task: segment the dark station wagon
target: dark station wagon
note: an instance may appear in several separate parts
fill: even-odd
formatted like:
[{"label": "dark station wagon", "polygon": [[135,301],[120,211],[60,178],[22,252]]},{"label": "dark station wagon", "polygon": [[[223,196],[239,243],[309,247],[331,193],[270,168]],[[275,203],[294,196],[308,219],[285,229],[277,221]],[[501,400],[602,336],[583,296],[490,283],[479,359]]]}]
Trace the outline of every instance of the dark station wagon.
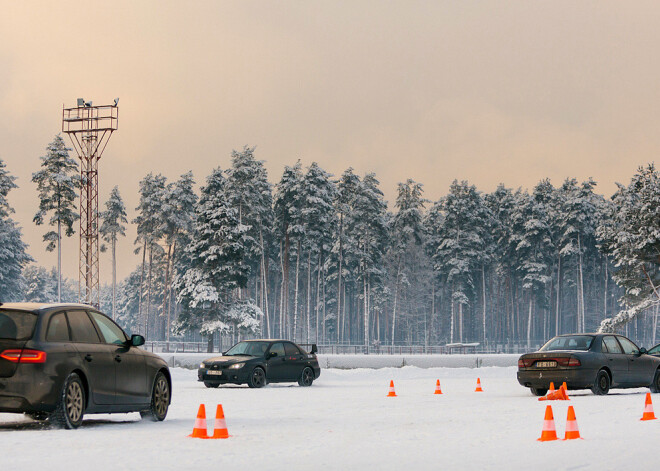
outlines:
[{"label": "dark station wagon", "polygon": [[537,352],[522,355],[518,362],[518,380],[521,385],[529,388],[534,395],[540,396],[545,395],[552,381],[557,387],[566,381],[568,389],[591,389],[594,394],[599,395],[607,394],[610,388],[628,388],[649,387],[653,393],[660,392],[660,358],[648,354],[644,348],[639,348],[629,339],[621,335],[604,333],[594,334],[574,334],[557,336],[550,340]]},{"label": "dark station wagon", "polygon": [[24,413],[38,420],[49,419],[53,424],[66,428],[76,428],[81,425],[85,413],[141,412],[142,416],[157,421],[163,420],[167,413],[171,397],[171,379],[169,370],[164,360],[158,356],[137,348],[145,342],[141,335],[127,336],[122,329],[109,318],[90,306],[79,304],[0,303],[0,412]]}]

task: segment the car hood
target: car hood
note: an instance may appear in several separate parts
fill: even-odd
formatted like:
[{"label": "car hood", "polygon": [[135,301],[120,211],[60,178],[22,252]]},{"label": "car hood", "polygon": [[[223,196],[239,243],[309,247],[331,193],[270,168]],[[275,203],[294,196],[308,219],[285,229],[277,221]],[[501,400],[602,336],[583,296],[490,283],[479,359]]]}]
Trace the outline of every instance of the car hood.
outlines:
[{"label": "car hood", "polygon": [[204,360],[203,363],[207,365],[212,364],[230,364],[242,362],[249,360],[256,357],[248,356],[239,356],[233,355],[231,356],[222,356],[214,357]]}]

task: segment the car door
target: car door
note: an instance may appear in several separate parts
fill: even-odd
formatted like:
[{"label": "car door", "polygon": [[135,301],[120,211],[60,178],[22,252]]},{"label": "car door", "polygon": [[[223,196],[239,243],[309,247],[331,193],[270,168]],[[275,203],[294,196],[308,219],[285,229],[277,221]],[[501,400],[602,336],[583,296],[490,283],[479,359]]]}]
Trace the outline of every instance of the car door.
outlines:
[{"label": "car door", "polygon": [[[272,344],[269,350],[267,363],[268,367],[267,376],[268,381],[276,382],[287,380],[286,363],[284,343],[278,342]],[[275,357],[271,355],[275,353]]]},{"label": "car door", "polygon": [[299,378],[305,365],[305,357],[298,347],[292,343],[288,342],[284,343],[285,351],[285,360],[287,379],[290,380],[295,380]]},{"label": "car door", "polygon": [[648,386],[653,380],[655,369],[653,360],[648,355],[640,355],[638,347],[630,340],[622,336],[617,337],[628,360],[628,372],[627,383],[631,385]]},{"label": "car door", "polygon": [[95,327],[85,310],[70,310],[66,312],[71,333],[71,340],[79,355],[82,360],[82,364],[89,383],[90,399],[94,404],[103,405],[115,404],[115,363],[112,353],[113,347],[102,343]]},{"label": "car door", "polygon": [[607,364],[612,374],[612,382],[616,384],[627,384],[628,368],[628,360],[624,353],[615,336],[608,335],[608,336],[603,337],[602,351],[607,360]]},{"label": "car door", "polygon": [[115,371],[116,383],[115,390],[116,404],[122,405],[137,404],[148,402],[150,395],[150,388],[147,384],[146,366],[144,357],[138,348],[129,345],[129,340],[121,328],[106,316],[98,312],[90,311],[91,316],[95,323],[105,344],[110,346],[115,364]]}]

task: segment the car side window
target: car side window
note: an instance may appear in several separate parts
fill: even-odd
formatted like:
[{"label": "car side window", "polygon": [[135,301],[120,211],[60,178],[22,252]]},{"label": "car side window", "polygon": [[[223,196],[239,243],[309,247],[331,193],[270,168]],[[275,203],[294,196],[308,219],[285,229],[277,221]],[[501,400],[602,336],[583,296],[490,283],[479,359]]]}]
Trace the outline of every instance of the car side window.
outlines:
[{"label": "car side window", "polygon": [[70,340],[68,323],[64,313],[61,312],[54,315],[50,318],[46,335],[46,341],[51,342],[69,342]]},{"label": "car side window", "polygon": [[68,311],[67,314],[71,331],[71,339],[73,342],[86,343],[101,343],[96,330],[91,320],[85,311]]},{"label": "car side window", "polygon": [[628,339],[624,337],[618,337],[618,339],[623,349],[624,353],[629,354],[637,354],[639,353],[639,349],[637,347],[633,342]]},{"label": "car side window", "polygon": [[618,354],[622,353],[622,351],[615,337],[611,336],[607,336],[603,338],[603,341],[607,347],[608,352],[611,353],[618,353]]},{"label": "car side window", "polygon": [[104,339],[105,343],[119,345],[124,345],[128,339],[122,330],[111,320],[102,314],[94,312],[89,312],[96,323]]},{"label": "car side window", "polygon": [[601,342],[601,349],[602,353],[608,353],[609,351],[607,347],[607,345],[603,339]]},{"label": "car side window", "polygon": [[298,348],[294,345],[290,343],[286,343],[284,344],[286,356],[291,356],[300,355],[300,352]]},{"label": "car side window", "polygon": [[270,349],[270,353],[277,353],[278,358],[279,357],[284,357],[285,355],[284,343],[276,343],[272,345]]}]

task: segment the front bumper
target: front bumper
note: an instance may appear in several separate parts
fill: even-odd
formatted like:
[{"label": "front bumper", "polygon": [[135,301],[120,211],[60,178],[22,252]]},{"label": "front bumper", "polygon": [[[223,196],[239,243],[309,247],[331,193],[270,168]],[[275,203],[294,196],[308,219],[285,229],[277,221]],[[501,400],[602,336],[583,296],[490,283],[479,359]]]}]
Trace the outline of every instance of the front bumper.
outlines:
[{"label": "front bumper", "polygon": [[225,368],[220,370],[210,370],[213,371],[221,371],[222,374],[218,375],[212,375],[208,374],[209,368],[198,368],[198,381],[203,382],[207,382],[221,384],[242,384],[247,382],[249,374],[246,367],[238,369]]},{"label": "front bumper", "polygon": [[527,369],[519,369],[517,376],[518,382],[525,387],[541,388],[545,389],[549,388],[550,382],[553,382],[556,389],[565,381],[568,389],[584,389],[589,388],[593,385],[596,375],[596,370],[580,368],[552,369],[525,368]]}]

